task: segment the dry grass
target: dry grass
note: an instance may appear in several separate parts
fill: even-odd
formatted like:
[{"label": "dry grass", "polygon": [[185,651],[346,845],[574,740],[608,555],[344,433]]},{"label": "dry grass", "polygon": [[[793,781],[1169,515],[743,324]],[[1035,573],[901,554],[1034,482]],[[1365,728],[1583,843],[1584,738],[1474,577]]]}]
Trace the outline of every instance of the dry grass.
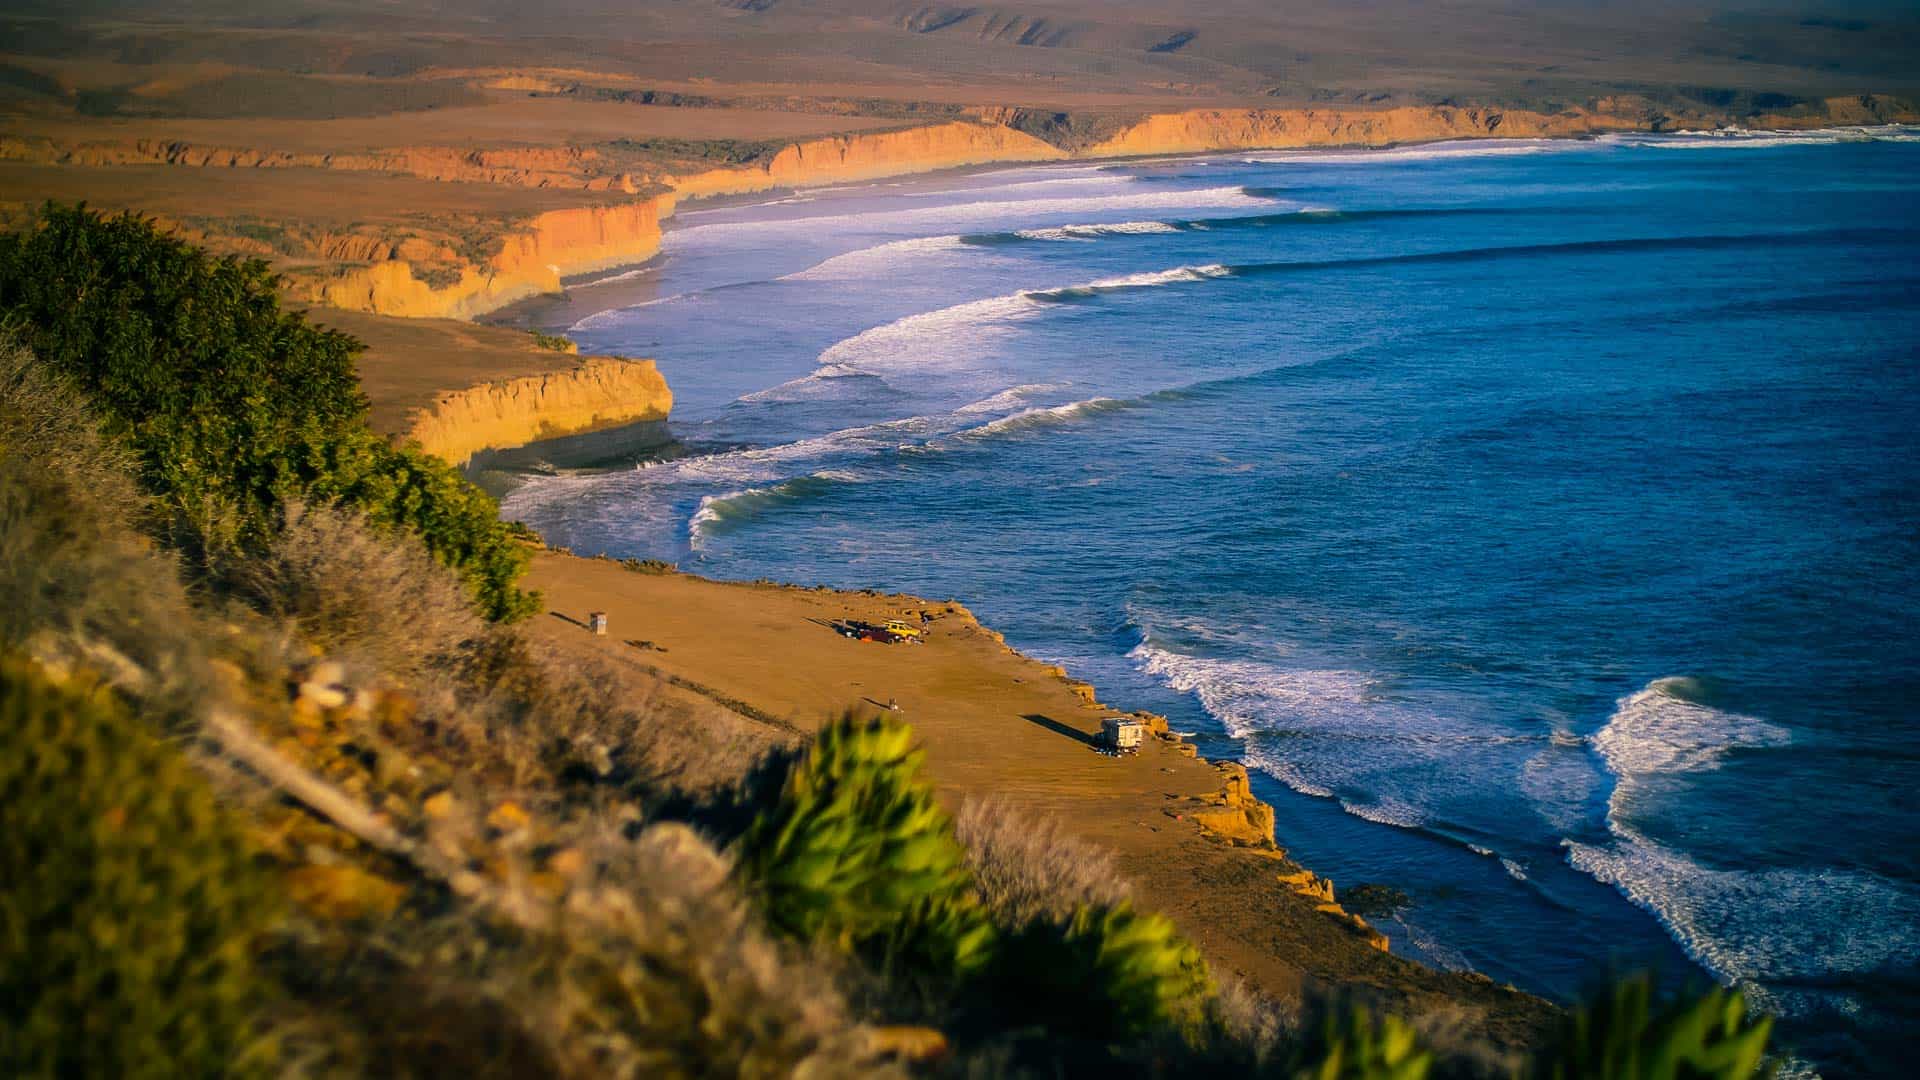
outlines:
[{"label": "dry grass", "polygon": [[1040,919],[1064,920],[1082,905],[1110,906],[1128,898],[1130,888],[1105,850],[1074,837],[1053,819],[1027,819],[994,799],[969,799],[956,817],[956,831],[968,854],[977,889],[1001,926],[1019,927]]},{"label": "dry grass", "polygon": [[135,667],[157,681],[149,695],[174,711],[198,684],[202,649],[180,629],[195,620],[174,559],[156,549],[137,528],[147,522],[148,504],[133,482],[133,459],[100,434],[97,419],[83,398],[19,346],[0,343],[0,640],[60,665],[80,661],[112,669]]},{"label": "dry grass", "polygon": [[411,677],[449,662],[487,629],[455,574],[435,561],[416,540],[377,529],[351,508],[290,503],[284,510],[283,527],[267,551],[235,568],[234,578],[242,596],[265,615],[290,622],[306,640],[340,659],[370,663],[395,677]]}]

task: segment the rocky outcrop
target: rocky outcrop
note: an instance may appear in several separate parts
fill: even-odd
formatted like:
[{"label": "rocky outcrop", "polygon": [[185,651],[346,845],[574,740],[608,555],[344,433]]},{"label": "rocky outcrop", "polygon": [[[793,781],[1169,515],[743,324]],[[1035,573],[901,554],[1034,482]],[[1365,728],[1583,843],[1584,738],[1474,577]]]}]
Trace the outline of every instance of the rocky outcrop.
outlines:
[{"label": "rocky outcrop", "polygon": [[1188,816],[1204,828],[1234,842],[1269,848],[1274,846],[1275,815],[1272,807],[1252,795],[1249,775],[1244,766],[1235,762],[1219,762],[1214,766],[1221,772],[1225,787],[1212,798],[1214,807],[1192,811]]},{"label": "rocky outcrop", "polygon": [[659,250],[662,221],[673,212],[673,196],[658,197],[601,207],[584,207],[546,212],[507,234],[497,252],[483,266],[463,266],[452,282],[437,283],[421,278],[407,259],[390,257],[319,279],[295,279],[291,288],[301,298],[339,308],[395,316],[469,319],[528,297],[560,292],[562,278],[644,261]]},{"label": "rocky outcrop", "polygon": [[460,466],[481,450],[506,448],[648,420],[665,420],[671,409],[673,395],[652,361],[588,357],[576,369],[493,383],[441,394],[430,408],[416,413],[406,435],[429,453]]}]

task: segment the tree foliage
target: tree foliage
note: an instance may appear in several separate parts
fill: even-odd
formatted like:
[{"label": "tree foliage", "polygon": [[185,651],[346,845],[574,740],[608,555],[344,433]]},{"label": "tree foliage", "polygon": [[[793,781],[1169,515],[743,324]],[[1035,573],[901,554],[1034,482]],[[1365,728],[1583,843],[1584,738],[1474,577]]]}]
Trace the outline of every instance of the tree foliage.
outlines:
[{"label": "tree foliage", "polygon": [[528,556],[498,517],[495,503],[448,466],[414,450],[392,447],[366,427],[367,409],[353,366],[361,344],[281,309],[273,275],[263,261],[216,257],[161,232],[149,221],[130,214],[108,217],[86,209],[49,206],[33,231],[0,237],[0,311],[37,356],[74,380],[98,402],[114,433],[126,438],[141,458],[143,483],[206,548],[259,545],[277,525],[284,502],[338,499],[359,507],[375,524],[415,532],[442,563],[458,571],[487,616],[506,620],[528,614],[533,602],[515,587]]}]

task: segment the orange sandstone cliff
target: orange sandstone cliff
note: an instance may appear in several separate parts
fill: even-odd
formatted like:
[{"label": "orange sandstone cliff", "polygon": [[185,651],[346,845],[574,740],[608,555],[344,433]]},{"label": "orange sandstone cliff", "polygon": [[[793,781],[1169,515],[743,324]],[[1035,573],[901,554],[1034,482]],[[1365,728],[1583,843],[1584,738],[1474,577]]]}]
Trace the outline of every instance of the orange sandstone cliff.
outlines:
[{"label": "orange sandstone cliff", "polygon": [[839,136],[803,141],[787,146],[763,164],[714,170],[664,179],[679,195],[694,197],[758,192],[784,187],[800,187],[853,182],[981,164],[1048,161],[1069,157],[1068,152],[1026,133],[996,124],[957,121],[894,131]]},{"label": "orange sandstone cliff", "polygon": [[419,278],[406,258],[391,258],[318,280],[295,281],[293,288],[302,298],[345,309],[404,317],[471,318],[533,296],[560,292],[562,278],[642,261],[659,251],[662,221],[673,212],[674,196],[664,195],[621,204],[553,210],[534,217],[524,227],[508,233],[499,249],[483,266],[463,266],[456,281],[441,286]]},{"label": "orange sandstone cliff", "polygon": [[667,419],[672,405],[672,393],[652,361],[594,357],[569,370],[482,384],[468,389],[441,393],[432,406],[415,414],[404,436],[418,442],[424,450],[453,464],[463,465],[479,450],[518,447],[541,440],[589,432],[641,421]]},{"label": "orange sandstone cliff", "polygon": [[[473,318],[526,298],[560,291],[563,278],[645,261],[659,251],[662,223],[684,199],[863,181],[974,165],[1312,147],[1372,147],[1460,138],[1569,137],[1609,132],[1711,126],[1737,118],[1667,111],[1640,97],[1614,97],[1552,111],[1465,106],[1208,108],[1130,117],[1086,117],[998,107],[973,110],[969,119],[800,140],[747,164],[674,174],[614,146],[477,149],[425,146],[350,153],[319,153],[223,147],[154,139],[63,142],[47,136],[0,136],[0,160],[52,165],[357,171],[443,182],[593,193],[618,201],[551,210],[506,226],[487,257],[461,256],[440,232],[422,236],[368,225],[341,235],[300,235],[284,241],[283,250],[307,261],[289,272],[289,290],[300,298],[348,310],[407,317]],[[1920,121],[1913,104],[1870,94],[1809,104],[1789,112],[1738,117],[1743,126],[1768,129]],[[244,254],[271,254],[242,230],[224,238],[215,231],[201,238]]]}]

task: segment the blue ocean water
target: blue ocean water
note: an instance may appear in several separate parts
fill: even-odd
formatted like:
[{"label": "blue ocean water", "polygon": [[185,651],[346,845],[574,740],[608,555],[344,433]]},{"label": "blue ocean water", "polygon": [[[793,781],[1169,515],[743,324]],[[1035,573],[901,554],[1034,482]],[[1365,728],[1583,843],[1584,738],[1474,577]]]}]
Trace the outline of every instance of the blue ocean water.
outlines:
[{"label": "blue ocean water", "polygon": [[656,356],[677,394],[675,432],[701,453],[634,469],[535,477],[504,509],[577,552],[671,559],[705,575],[882,587],[963,599],[1024,652],[1066,664],[1113,700],[1165,712],[1211,756],[1244,759],[1277,809],[1283,845],[1341,885],[1382,881],[1406,890],[1412,904],[1384,926],[1398,950],[1567,999],[1610,965],[1742,984],[1782,1017],[1800,1056],[1831,1075],[1894,1071],[1886,1047],[1920,1023],[1920,134],[1882,129],[1797,136],[1681,136],[1458,144],[1375,153],[1273,152],[1124,164],[1051,166],[852,187],[681,214],[660,263],[635,278],[655,299],[586,319],[570,331],[586,350]]}]

